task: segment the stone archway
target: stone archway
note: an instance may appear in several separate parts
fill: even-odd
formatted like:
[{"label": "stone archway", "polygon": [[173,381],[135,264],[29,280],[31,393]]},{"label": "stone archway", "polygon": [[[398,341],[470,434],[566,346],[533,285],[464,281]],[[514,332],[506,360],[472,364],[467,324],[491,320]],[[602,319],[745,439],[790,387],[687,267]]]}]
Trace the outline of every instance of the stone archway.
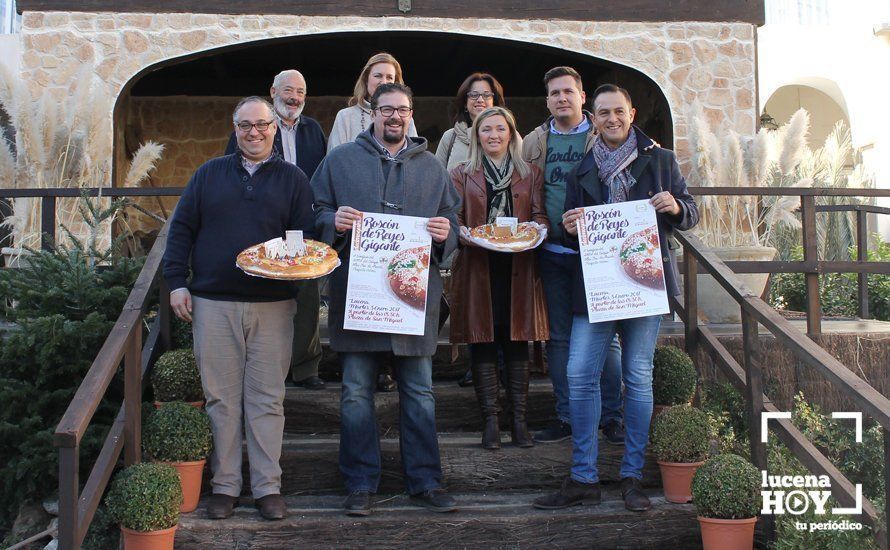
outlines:
[{"label": "stone archway", "polygon": [[[539,124],[549,115],[544,103],[543,73],[555,65],[571,65],[580,71],[589,94],[600,83],[617,82],[631,91],[637,111],[637,124],[664,146],[673,147],[673,124],[667,99],[657,84],[639,71],[618,64],[548,46],[438,32],[387,31],[358,33],[335,33],[286,38],[206,51],[198,59],[169,60],[142,76],[133,78],[120,96],[116,126],[123,131],[123,148],[129,153],[148,139],[168,144],[168,152],[159,165],[154,184],[162,186],[179,186],[200,163],[223,152],[230,131],[229,112],[238,99],[247,95],[267,95],[273,75],[287,67],[299,68],[308,79],[309,97],[305,113],[318,120],[327,133],[338,110],[344,107],[359,69],[369,56],[379,51],[389,51],[401,61],[406,81],[415,91],[415,120],[419,133],[428,139],[433,150],[442,133],[451,126],[453,93],[468,73],[482,70],[494,74],[504,85],[508,107],[515,112],[523,135]],[[327,54],[321,59],[314,53],[322,50]]]},{"label": "stone archway", "polygon": [[688,158],[686,110],[696,99],[702,103],[712,121],[728,121],[739,133],[751,133],[755,127],[755,50],[754,27],[749,23],[697,22],[596,22],[519,19],[472,19],[425,17],[365,17],[361,16],[239,15],[172,13],[25,12],[22,25],[22,78],[32,86],[49,88],[61,99],[67,96],[71,80],[82,63],[92,63],[113,98],[119,96],[133,78],[167,60],[187,56],[197,57],[207,50],[276,38],[340,32],[429,31],[493,39],[498,38],[551,47],[630,67],[649,77],[663,92],[670,108],[675,148],[682,163]]},{"label": "stone archway", "polygon": [[769,115],[779,124],[786,124],[795,111],[802,107],[810,113],[810,129],[808,137],[809,145],[813,148],[820,147],[838,121],[842,121],[853,132],[844,96],[837,84],[827,79],[815,78],[813,79],[801,79],[792,83],[784,84],[771,92],[763,107],[763,112]]}]

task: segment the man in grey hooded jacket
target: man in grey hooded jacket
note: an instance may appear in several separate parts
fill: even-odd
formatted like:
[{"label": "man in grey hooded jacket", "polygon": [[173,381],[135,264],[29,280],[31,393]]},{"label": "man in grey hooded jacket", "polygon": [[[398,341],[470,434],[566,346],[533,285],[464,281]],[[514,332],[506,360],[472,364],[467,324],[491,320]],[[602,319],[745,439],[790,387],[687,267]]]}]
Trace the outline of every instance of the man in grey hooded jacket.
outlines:
[{"label": "man in grey hooded jacket", "polygon": [[[349,495],[344,504],[347,515],[364,516],[371,512],[371,495],[376,492],[381,472],[379,441],[374,406],[374,390],[377,369],[381,361],[391,355],[396,372],[400,402],[400,443],[407,490],[413,502],[435,511],[448,512],[456,510],[455,501],[441,487],[441,467],[435,423],[435,401],[432,389],[432,356],[436,350],[442,282],[437,265],[456,248],[458,241],[457,211],[460,199],[447,174],[435,156],[427,151],[426,139],[407,136],[412,114],[412,93],[408,87],[400,84],[385,84],[378,87],[371,100],[372,126],[351,143],[341,145],[330,152],[314,174],[311,183],[315,198],[316,228],[320,238],[338,250],[342,264],[330,277],[331,299],[328,316],[331,348],[339,354],[342,368],[340,467]],[[429,218],[427,226],[433,240],[427,297],[425,331],[421,337],[343,329],[350,255],[351,228],[361,212],[379,213]]]}]

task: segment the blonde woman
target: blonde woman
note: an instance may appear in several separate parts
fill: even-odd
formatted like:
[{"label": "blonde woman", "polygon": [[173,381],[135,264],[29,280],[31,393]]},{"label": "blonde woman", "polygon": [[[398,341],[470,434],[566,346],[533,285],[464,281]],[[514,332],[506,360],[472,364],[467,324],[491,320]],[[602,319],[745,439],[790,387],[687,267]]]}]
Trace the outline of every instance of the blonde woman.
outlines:
[{"label": "blonde woman", "polygon": [[520,222],[534,221],[549,227],[544,205],[542,171],[522,160],[520,139],[512,113],[503,107],[492,107],[480,113],[472,125],[468,160],[450,171],[450,175],[463,201],[458,214],[462,247],[454,267],[451,298],[451,343],[469,343],[474,385],[484,421],[482,444],[487,450],[500,448],[497,365],[499,352],[504,356],[507,389],[512,405],[512,441],[520,447],[534,446],[526,424],[526,407],[528,391],[528,341],[548,339],[549,331],[542,285],[537,270],[534,251],[513,254],[494,252],[475,246],[466,238],[469,228],[493,222],[499,216],[517,217]]},{"label": "blonde woman", "polygon": [[[371,125],[371,114],[369,100],[380,84],[391,83],[404,84],[401,67],[398,61],[391,55],[387,53],[378,53],[370,58],[363,68],[359,77],[356,82],[352,96],[348,102],[349,107],[340,110],[337,114],[328,140],[327,151],[329,152],[338,145],[354,141],[357,136]],[[417,137],[417,132],[412,118],[408,131],[408,137]]]}]

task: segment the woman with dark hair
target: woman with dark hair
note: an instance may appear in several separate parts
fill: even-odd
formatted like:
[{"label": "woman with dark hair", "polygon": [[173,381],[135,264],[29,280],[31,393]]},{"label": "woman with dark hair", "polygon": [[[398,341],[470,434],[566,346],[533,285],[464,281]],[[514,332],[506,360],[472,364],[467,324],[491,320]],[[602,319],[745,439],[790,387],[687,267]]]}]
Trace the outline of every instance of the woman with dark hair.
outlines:
[{"label": "woman with dark hair", "polygon": [[[453,128],[446,130],[439,142],[436,153],[437,157],[449,172],[468,158],[470,141],[469,130],[477,116],[486,109],[494,106],[505,107],[503,88],[496,78],[487,73],[475,72],[468,76],[459,87],[453,103]],[[472,369],[468,369],[458,383],[462,387],[468,387],[473,385]],[[442,264],[450,268],[454,255]],[[451,278],[446,279],[446,287],[450,286]]]},{"label": "woman with dark hair", "polygon": [[467,77],[458,89],[453,105],[455,113],[453,120],[455,126],[445,132],[439,142],[436,155],[448,171],[467,159],[470,143],[468,130],[477,116],[486,109],[495,106],[501,107],[505,106],[503,90],[501,84],[490,74],[476,72]]},{"label": "woman with dark hair", "polygon": [[456,260],[452,278],[450,338],[452,343],[469,343],[473,383],[484,421],[482,447],[488,449],[500,448],[498,393],[498,357],[502,354],[505,366],[505,380],[512,407],[511,431],[513,443],[521,448],[535,445],[527,429],[526,418],[529,372],[528,342],[547,340],[549,332],[545,300],[534,251],[507,253],[490,251],[475,245],[467,238],[470,228],[494,222],[497,217],[516,217],[520,223],[532,221],[550,227],[544,206],[542,171],[522,159],[520,139],[512,113],[503,107],[493,107],[479,113],[472,126],[468,160],[449,172],[462,200],[458,215],[462,248]]},{"label": "woman with dark hair", "polygon": [[[359,134],[371,125],[371,114],[369,100],[378,86],[385,83],[393,83],[404,84],[401,67],[398,61],[389,53],[378,53],[371,57],[364,66],[355,84],[353,93],[348,102],[348,107],[341,110],[337,113],[328,141],[328,152],[338,145],[354,141]],[[417,132],[412,118],[408,131],[409,137],[417,137]]]}]

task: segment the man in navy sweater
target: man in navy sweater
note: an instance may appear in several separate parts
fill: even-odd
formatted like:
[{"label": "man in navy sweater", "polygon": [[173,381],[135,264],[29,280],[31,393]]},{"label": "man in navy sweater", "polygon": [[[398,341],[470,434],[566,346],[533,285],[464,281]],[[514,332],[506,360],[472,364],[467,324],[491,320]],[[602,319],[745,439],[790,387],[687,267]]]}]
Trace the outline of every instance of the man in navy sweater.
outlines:
[{"label": "man in navy sweater", "polygon": [[[277,131],[274,137],[274,147],[286,161],[297,165],[310,179],[326,153],[326,140],[318,122],[302,113],[307,99],[307,84],[302,74],[295,70],[285,70],[275,76],[270,92],[275,112]],[[297,313],[294,318],[294,335],[290,378],[295,385],[309,389],[319,390],[324,388],[324,381],[317,375],[322,356],[318,325],[320,296],[318,280],[308,280],[297,283],[299,289]],[[225,154],[235,153],[238,145],[235,132],[233,132],[228,143]]]},{"label": "man in navy sweater", "polygon": [[305,173],[273,152],[273,140],[277,129],[271,104],[256,96],[245,98],[236,106],[233,116],[239,151],[209,161],[199,168],[188,183],[171,220],[164,262],[164,276],[171,290],[171,308],[178,317],[193,324],[194,347],[214,436],[214,447],[211,459],[213,492],[207,508],[209,518],[220,519],[230,516],[241,490],[242,418],[246,435],[252,494],[263,518],[283,519],[287,511],[280,493],[280,458],[284,424],[283,405],[285,381],[289,368],[294,314],[296,310],[295,287],[288,282],[248,276],[235,266],[236,255],[248,246],[284,235],[286,230],[302,230],[307,238],[314,233],[313,197]]}]

